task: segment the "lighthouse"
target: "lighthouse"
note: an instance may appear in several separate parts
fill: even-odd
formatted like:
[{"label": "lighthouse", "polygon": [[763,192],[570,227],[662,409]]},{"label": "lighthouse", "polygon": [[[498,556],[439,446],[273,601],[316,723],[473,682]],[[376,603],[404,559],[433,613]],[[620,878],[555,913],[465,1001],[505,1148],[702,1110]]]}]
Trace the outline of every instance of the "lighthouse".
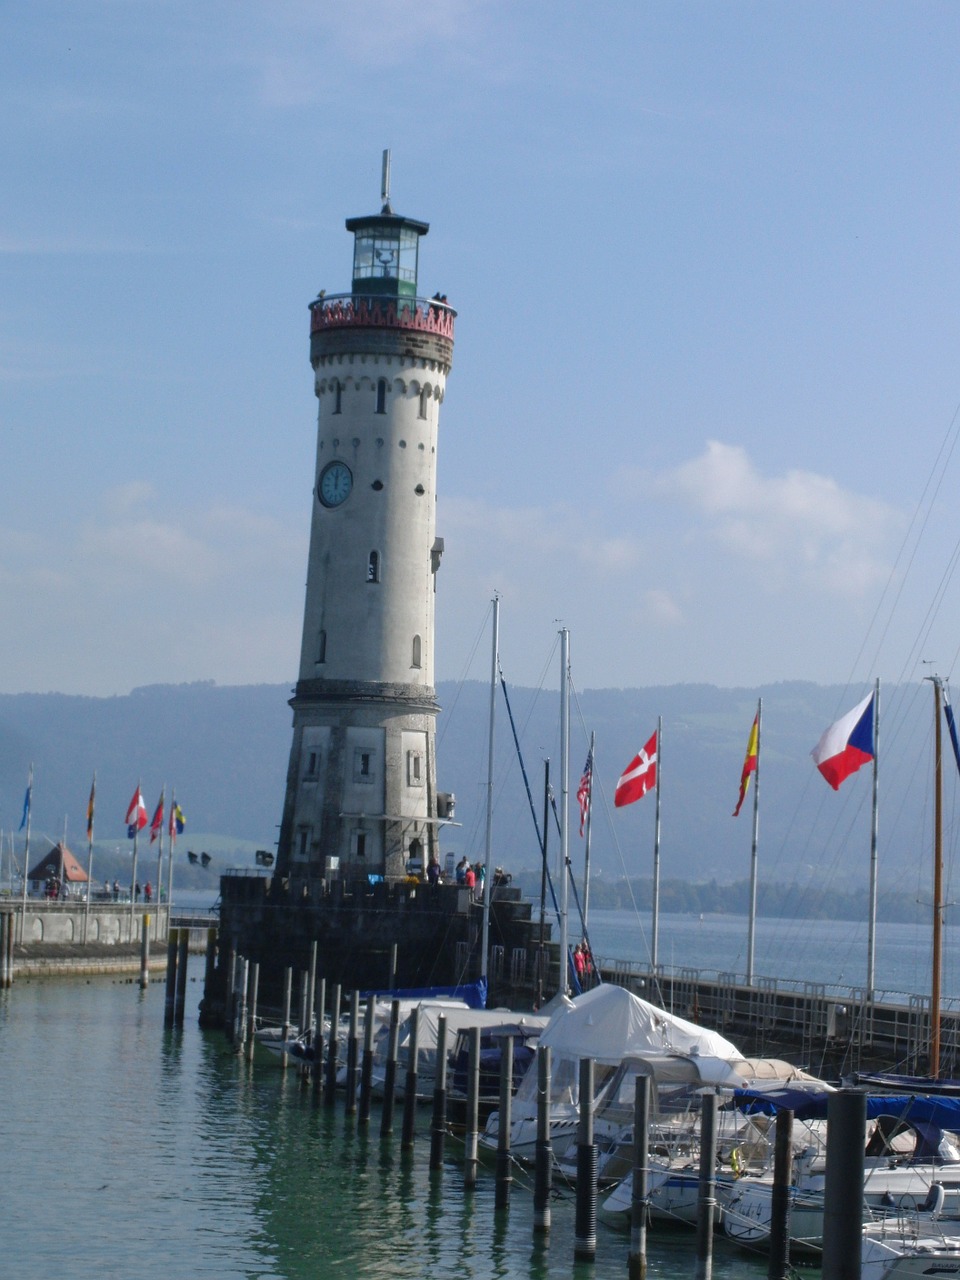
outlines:
[{"label": "lighthouse", "polygon": [[435,749],[434,623],[437,576],[444,546],[436,531],[438,418],[452,361],[455,313],[440,295],[423,299],[418,292],[419,248],[429,224],[392,212],[389,189],[389,153],[384,153],[381,212],[345,221],[353,240],[352,282],[349,293],[321,293],[310,304],[310,360],[318,406],[316,460],[310,479],[311,527],[298,681],[292,698],[293,730],[276,868],[294,892],[309,892],[317,880],[399,879],[439,852],[439,827],[453,815],[453,797],[437,791]]}]

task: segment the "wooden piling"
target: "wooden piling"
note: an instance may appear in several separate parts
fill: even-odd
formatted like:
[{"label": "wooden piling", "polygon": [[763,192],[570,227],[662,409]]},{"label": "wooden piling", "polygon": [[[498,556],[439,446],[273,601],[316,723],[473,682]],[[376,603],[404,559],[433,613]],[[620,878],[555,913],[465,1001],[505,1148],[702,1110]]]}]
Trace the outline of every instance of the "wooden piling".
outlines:
[{"label": "wooden piling", "polygon": [[384,1094],[381,1117],[381,1138],[393,1133],[393,1119],[395,1099],[395,1086],[399,1033],[399,1022],[400,1002],[395,998],[391,1003],[388,1056],[385,1064],[384,1087]]},{"label": "wooden piling", "polygon": [[401,1150],[409,1152],[414,1149],[416,1108],[418,1087],[419,1023],[419,1009],[415,1007],[410,1014],[410,1028],[408,1040],[408,1063],[405,1081],[405,1086],[401,1143]]},{"label": "wooden piling", "polygon": [[[283,1014],[281,1026],[281,1044],[285,1045],[290,1036],[291,1026],[292,983],[293,973],[292,967],[287,966],[284,971],[284,995]],[[286,1069],[288,1062],[288,1055],[284,1050],[281,1054],[282,1067]]]},{"label": "wooden piling", "polygon": [[646,1233],[648,1186],[648,1139],[650,1108],[650,1077],[639,1074],[635,1078],[633,1164],[631,1210],[631,1227],[630,1250],[628,1256],[628,1280],[645,1280],[647,1268],[646,1247]]},{"label": "wooden piling", "polygon": [[358,1129],[368,1126],[370,1114],[375,1008],[375,996],[369,996],[366,1002],[364,1029],[364,1048],[361,1065],[360,1084],[357,1118]]},{"label": "wooden piling", "polygon": [[768,1268],[768,1280],[786,1280],[790,1271],[789,1246],[790,1199],[792,1167],[792,1130],[794,1115],[792,1110],[782,1110],[777,1112],[775,1124],[774,1176],[771,1196],[771,1223]]},{"label": "wooden piling", "polygon": [[581,1059],[579,1074],[579,1108],[577,1154],[577,1172],[574,1256],[576,1260],[592,1261],[596,1258],[597,1238],[598,1158],[597,1148],[594,1141],[593,1108],[595,1065],[592,1059]]},{"label": "wooden piling", "polygon": [[246,1040],[247,1022],[248,989],[249,981],[249,960],[244,956],[241,961],[239,987],[239,997],[235,1039],[235,1047],[238,1052],[243,1053]]},{"label": "wooden piling", "polygon": [[326,1018],[326,979],[322,976],[315,987],[314,998],[314,1017],[312,1079],[314,1101],[319,1103],[323,1090],[324,1049],[325,1043],[324,1029]]},{"label": "wooden piling", "polygon": [[[311,944],[309,965],[308,970],[309,975],[308,980],[307,1005],[308,1012],[307,1025],[305,1029],[309,1034],[311,1022],[311,1016],[315,1011],[315,994],[317,971],[318,942],[315,938]],[[318,1034],[321,1028],[316,1027]],[[315,1019],[313,1025],[316,1026]]]},{"label": "wooden piling", "polygon": [[551,1229],[552,1159],[552,1145],[550,1139],[550,1103],[552,1066],[550,1046],[538,1046],[536,1066],[537,1072],[537,1136],[535,1156],[535,1168],[533,1230],[535,1235],[548,1235]]},{"label": "wooden piling", "polygon": [[299,985],[298,989],[299,999],[298,1036],[304,1036],[309,1031],[311,1010],[308,1004],[309,986],[309,969],[301,969],[299,973]]},{"label": "wooden piling", "polygon": [[250,979],[250,995],[248,1005],[247,1028],[246,1034],[247,1054],[248,1061],[253,1062],[255,1049],[255,1036],[257,1021],[257,1013],[259,978],[259,963],[255,961],[251,964]]},{"label": "wooden piling", "polygon": [[9,926],[9,914],[3,911],[0,915],[0,989],[7,989],[9,985],[8,976],[7,937]]},{"label": "wooden piling", "polygon": [[226,969],[226,993],[224,1012],[224,1027],[228,1040],[232,1041],[234,1033],[235,1015],[235,997],[237,961],[236,942],[234,939],[229,948]]},{"label": "wooden piling", "polygon": [[339,1046],[339,1028],[341,1005],[341,984],[333,984],[330,1015],[330,1031],[328,1041],[325,1095],[324,1101],[327,1107],[333,1107],[336,1099],[336,1091],[338,1068]]},{"label": "wooden piling", "polygon": [[862,1201],[865,1165],[866,1094],[862,1091],[843,1089],[829,1096],[827,1107],[828,1132],[824,1197],[824,1225],[822,1267],[822,1280],[860,1280],[862,1233]]},{"label": "wooden piling", "polygon": [[389,960],[389,989],[391,992],[395,990],[397,983],[397,974],[398,948],[396,943],[391,944]]},{"label": "wooden piling", "polygon": [[[210,996],[214,988],[217,960],[219,934],[217,926],[210,926],[207,931],[205,959],[204,988],[204,1000]],[[169,922],[171,918],[170,908],[168,905],[168,935],[169,933]]]},{"label": "wooden piling", "polygon": [[169,1028],[174,1026],[175,1020],[175,1011],[177,976],[177,962],[179,935],[179,929],[172,929],[168,931],[164,1016],[164,1025]]},{"label": "wooden piling", "polygon": [[[713,1239],[716,1204],[716,1171],[718,1099],[716,1093],[707,1093],[702,1096],[699,1178],[696,1238],[696,1280],[711,1280]],[[862,1195],[862,1181],[859,1189]]]},{"label": "wooden piling", "polygon": [[475,1189],[478,1181],[478,1165],[479,1078],[480,1070],[480,1027],[473,1027],[468,1030],[468,1063],[466,1109],[464,1181],[464,1189]]},{"label": "wooden piling", "polygon": [[[175,1005],[174,1016],[176,1026],[182,1027],[184,1022],[188,971],[190,930],[182,927],[179,931],[176,973]],[[216,930],[210,930],[214,937],[214,949]],[[209,956],[209,934],[208,936],[208,958]]]},{"label": "wooden piling", "polygon": [[352,1116],[356,1113],[357,1103],[357,1076],[359,1012],[359,992],[355,989],[351,992],[350,1005],[350,1014],[345,1083],[345,1116]]},{"label": "wooden piling", "polygon": [[435,1171],[443,1168],[446,1128],[447,1067],[447,1024],[445,1015],[439,1014],[437,1026],[437,1059],[433,1100],[429,1168]]},{"label": "wooden piling", "polygon": [[511,1034],[501,1037],[501,1053],[499,1087],[499,1113],[498,1140],[495,1181],[495,1209],[502,1210],[509,1207],[512,1184],[511,1130],[512,1120],[513,1070],[514,1039]]}]

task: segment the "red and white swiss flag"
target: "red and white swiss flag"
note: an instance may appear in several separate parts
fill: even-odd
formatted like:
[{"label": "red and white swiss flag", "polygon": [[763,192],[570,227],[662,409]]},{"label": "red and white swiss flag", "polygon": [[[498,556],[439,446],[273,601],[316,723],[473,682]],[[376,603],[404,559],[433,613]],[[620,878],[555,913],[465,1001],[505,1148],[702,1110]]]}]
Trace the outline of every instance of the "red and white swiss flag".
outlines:
[{"label": "red and white swiss flag", "polygon": [[640,799],[650,790],[656,786],[657,770],[657,735],[656,731],[641,751],[629,764],[617,783],[614,800],[616,807],[621,807]]},{"label": "red and white swiss flag", "polygon": [[139,784],[127,810],[125,821],[128,827],[128,832],[132,838],[134,830],[140,831],[147,825],[148,819],[146,808]]}]

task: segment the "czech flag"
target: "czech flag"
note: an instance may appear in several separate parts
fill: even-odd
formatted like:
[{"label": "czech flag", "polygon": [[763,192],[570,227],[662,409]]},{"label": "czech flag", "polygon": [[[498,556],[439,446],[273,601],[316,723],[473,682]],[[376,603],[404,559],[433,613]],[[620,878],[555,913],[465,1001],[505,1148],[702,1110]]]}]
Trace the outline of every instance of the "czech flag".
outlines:
[{"label": "czech flag", "polygon": [[619,779],[616,788],[614,802],[616,807],[621,807],[639,800],[651,789],[656,786],[657,774],[658,736],[656,731],[643,749],[632,760]]},{"label": "czech flag", "polygon": [[128,838],[133,839],[135,835],[147,825],[148,817],[140,786],[138,785],[127,811],[125,820],[127,825],[127,832]]},{"label": "czech flag", "polygon": [[832,788],[836,791],[845,779],[874,757],[875,693],[871,694],[825,731],[811,755],[818,769]]}]

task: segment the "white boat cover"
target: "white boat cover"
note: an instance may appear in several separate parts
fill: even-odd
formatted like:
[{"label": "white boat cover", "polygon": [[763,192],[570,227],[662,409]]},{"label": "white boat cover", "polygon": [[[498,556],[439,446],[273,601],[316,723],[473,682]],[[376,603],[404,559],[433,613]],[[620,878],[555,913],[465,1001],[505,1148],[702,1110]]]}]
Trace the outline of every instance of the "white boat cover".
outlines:
[{"label": "white boat cover", "polygon": [[550,1046],[554,1057],[591,1058],[597,1062],[613,1065],[628,1057],[670,1053],[730,1060],[744,1057],[735,1046],[717,1033],[697,1026],[647,1002],[622,987],[611,984],[603,984],[573,1000],[571,1006],[558,1009],[540,1036],[540,1046]]}]

